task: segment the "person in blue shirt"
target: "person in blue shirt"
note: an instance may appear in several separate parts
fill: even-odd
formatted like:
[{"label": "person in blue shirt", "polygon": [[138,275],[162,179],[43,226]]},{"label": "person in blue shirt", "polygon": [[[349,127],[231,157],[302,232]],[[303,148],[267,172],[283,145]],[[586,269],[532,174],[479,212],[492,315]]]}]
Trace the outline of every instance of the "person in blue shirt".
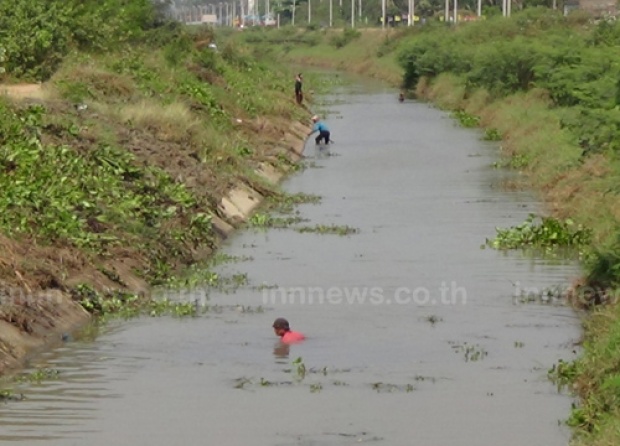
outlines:
[{"label": "person in blue shirt", "polygon": [[317,115],[312,116],[312,121],[314,124],[312,131],[308,135],[308,137],[317,132],[319,132],[318,136],[315,139],[316,145],[320,144],[321,140],[324,140],[326,145],[330,143],[330,132],[327,126],[321,121]]}]

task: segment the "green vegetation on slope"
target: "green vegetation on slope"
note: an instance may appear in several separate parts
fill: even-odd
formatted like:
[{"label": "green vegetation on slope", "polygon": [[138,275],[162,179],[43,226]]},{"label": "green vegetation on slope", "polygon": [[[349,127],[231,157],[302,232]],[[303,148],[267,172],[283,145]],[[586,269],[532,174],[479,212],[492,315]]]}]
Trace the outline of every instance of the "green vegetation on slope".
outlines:
[{"label": "green vegetation on slope", "polygon": [[310,29],[289,26],[278,29],[250,28],[240,32],[226,34],[229,40],[252,47],[254,54],[262,60],[287,61],[291,63],[343,70],[381,79],[396,85],[401,83],[401,70],[397,63],[395,50],[404,36],[415,34],[416,30],[404,28],[384,33],[379,29]]},{"label": "green vegetation on slope", "polygon": [[[210,232],[210,219],[208,215],[193,212],[198,205],[198,201],[183,184],[175,183],[163,170],[151,167],[141,168],[134,164],[134,157],[127,151],[105,144],[96,145],[83,153],[77,152],[68,145],[43,144],[37,133],[43,131],[45,108],[35,104],[22,110],[14,110],[4,103],[0,104],[2,144],[0,148],[0,168],[4,174],[0,178],[0,231],[9,236],[29,236],[47,243],[67,243],[77,247],[100,252],[121,244],[138,242],[134,237],[155,236],[161,225],[173,218],[187,218],[188,226],[183,238],[192,242],[204,241]],[[80,127],[58,129],[79,137]]]},{"label": "green vegetation on slope", "polygon": [[[227,218],[217,207],[222,197],[234,186],[250,187],[265,196],[283,196],[279,189],[255,171],[266,164],[281,172],[290,171],[294,159],[288,155],[299,138],[289,130],[292,122],[305,120],[308,114],[291,99],[289,75],[259,61],[235,44],[221,45],[218,52],[208,46],[216,38],[210,28],[187,28],[164,20],[148,1],[109,0],[92,2],[19,0],[9,9],[5,1],[0,8],[1,34],[5,52],[4,79],[8,84],[33,79],[48,80],[32,99],[0,98],[0,292],[21,286],[33,291],[42,288],[74,289],[85,284],[95,289],[143,290],[145,285],[162,283],[179,270],[208,256],[221,236],[214,222]],[[10,319],[13,312],[0,308],[0,318]]]}]

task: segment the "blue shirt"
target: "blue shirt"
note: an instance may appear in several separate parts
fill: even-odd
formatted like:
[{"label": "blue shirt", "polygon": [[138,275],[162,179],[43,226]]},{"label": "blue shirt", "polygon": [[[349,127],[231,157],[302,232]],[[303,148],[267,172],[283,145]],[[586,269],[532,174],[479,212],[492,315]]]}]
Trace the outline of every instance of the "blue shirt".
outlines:
[{"label": "blue shirt", "polygon": [[319,121],[315,123],[312,131],[311,134],[316,132],[319,131],[319,132],[324,131],[329,131],[328,127],[321,121]]}]

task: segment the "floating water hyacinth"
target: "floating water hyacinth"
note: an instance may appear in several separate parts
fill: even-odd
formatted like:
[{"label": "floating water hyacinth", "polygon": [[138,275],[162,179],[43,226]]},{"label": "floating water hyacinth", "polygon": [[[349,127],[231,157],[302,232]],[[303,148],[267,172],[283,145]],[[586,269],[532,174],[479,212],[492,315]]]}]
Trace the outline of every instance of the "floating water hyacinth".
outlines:
[{"label": "floating water hyacinth", "polygon": [[487,239],[486,244],[492,248],[501,250],[525,248],[526,247],[546,248],[561,247],[579,247],[587,245],[590,241],[591,237],[591,230],[585,228],[581,225],[575,224],[572,220],[568,219],[562,221],[551,217],[542,217],[539,223],[535,214],[530,214],[524,223],[506,229],[496,228],[497,234],[495,238],[491,240]]}]

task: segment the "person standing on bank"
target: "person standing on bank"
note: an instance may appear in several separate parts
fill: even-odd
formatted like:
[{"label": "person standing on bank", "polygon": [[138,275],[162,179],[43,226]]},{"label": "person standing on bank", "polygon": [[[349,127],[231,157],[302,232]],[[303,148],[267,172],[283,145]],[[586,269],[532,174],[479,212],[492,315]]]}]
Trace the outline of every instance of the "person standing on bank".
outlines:
[{"label": "person standing on bank", "polygon": [[303,93],[302,91],[303,77],[301,73],[298,73],[295,78],[295,95],[296,101],[298,105],[301,105],[303,101]]},{"label": "person standing on bank", "polygon": [[329,129],[320,119],[316,114],[311,118],[314,125],[312,131],[308,135],[308,137],[317,132],[319,132],[318,136],[315,139],[316,144],[319,145],[323,139],[326,145],[330,144],[330,133]]}]

